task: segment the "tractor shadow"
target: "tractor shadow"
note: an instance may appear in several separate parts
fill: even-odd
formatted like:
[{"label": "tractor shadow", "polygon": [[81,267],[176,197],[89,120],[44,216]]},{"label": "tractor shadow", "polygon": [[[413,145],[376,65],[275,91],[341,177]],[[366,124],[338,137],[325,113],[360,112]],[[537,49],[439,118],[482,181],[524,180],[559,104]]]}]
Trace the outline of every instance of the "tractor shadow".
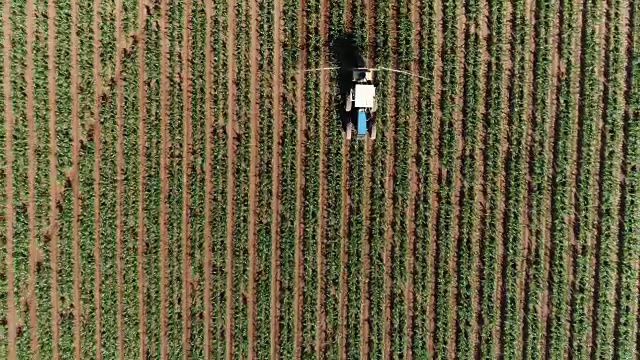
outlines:
[{"label": "tractor shadow", "polygon": [[333,62],[339,68],[337,71],[337,82],[340,100],[335,102],[336,106],[336,112],[340,114],[338,118],[343,129],[345,129],[348,122],[355,123],[354,112],[345,112],[345,100],[353,86],[352,69],[357,68],[366,67],[367,64],[360,50],[357,45],[356,38],[354,34],[350,32],[344,32],[335,37],[331,41],[331,54]]}]

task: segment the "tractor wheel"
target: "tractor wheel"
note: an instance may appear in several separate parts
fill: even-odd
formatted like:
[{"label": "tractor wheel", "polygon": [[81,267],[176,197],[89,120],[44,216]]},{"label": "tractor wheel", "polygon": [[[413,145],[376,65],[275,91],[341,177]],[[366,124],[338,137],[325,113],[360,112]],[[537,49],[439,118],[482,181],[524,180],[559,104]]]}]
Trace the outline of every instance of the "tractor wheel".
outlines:
[{"label": "tractor wheel", "polygon": [[375,123],[374,122],[371,126],[370,131],[370,138],[371,140],[375,140],[377,131],[377,128]]},{"label": "tractor wheel", "polygon": [[346,125],[346,138],[347,140],[351,140],[352,132],[353,123],[349,122]]},{"label": "tractor wheel", "polygon": [[353,90],[350,90],[349,94],[347,96],[345,103],[345,110],[346,112],[350,112],[352,108],[353,102],[352,97],[353,99]]}]

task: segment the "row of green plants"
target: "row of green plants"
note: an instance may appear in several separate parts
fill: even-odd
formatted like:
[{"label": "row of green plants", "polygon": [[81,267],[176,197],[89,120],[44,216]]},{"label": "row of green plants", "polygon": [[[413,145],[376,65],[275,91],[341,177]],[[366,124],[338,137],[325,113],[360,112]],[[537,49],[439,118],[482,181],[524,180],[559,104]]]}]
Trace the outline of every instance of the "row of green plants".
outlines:
[{"label": "row of green plants", "polygon": [[458,32],[458,12],[462,4],[454,0],[443,2],[442,86],[440,105],[441,110],[439,156],[441,178],[438,193],[437,245],[436,256],[436,291],[435,314],[436,327],[435,336],[435,358],[445,359],[449,352],[449,342],[453,334],[450,314],[453,310],[451,306],[452,287],[455,283],[453,270],[451,269],[450,262],[455,250],[454,228],[455,224],[454,204],[455,180],[457,169],[457,140],[456,127],[458,87],[458,74],[459,68],[457,36]]},{"label": "row of green plants", "polygon": [[502,329],[502,340],[503,356],[508,359],[517,358],[522,351],[519,344],[522,337],[522,319],[520,307],[522,302],[519,295],[521,282],[523,246],[525,195],[526,183],[527,135],[529,116],[527,101],[527,94],[529,81],[528,72],[530,68],[528,54],[530,50],[529,42],[530,28],[525,1],[515,1],[513,10],[512,51],[514,55],[514,71],[511,84],[509,139],[506,170],[506,210],[505,249],[506,273],[503,288],[506,293],[502,307],[504,318]]},{"label": "row of green plants", "polygon": [[547,334],[548,356],[553,357],[563,357],[567,346],[567,335],[569,296],[568,267],[570,226],[568,219],[572,212],[572,201],[571,190],[573,186],[571,178],[574,149],[573,143],[574,139],[575,107],[576,101],[574,97],[576,63],[573,56],[575,47],[577,10],[574,3],[565,3],[561,16],[560,41],[559,45],[560,53],[560,61],[565,71],[559,75],[558,83],[558,98],[555,128],[554,161],[554,174],[552,192],[552,222],[551,226],[550,283],[550,316]]},{"label": "row of green plants", "polygon": [[550,86],[553,16],[557,2],[550,0],[537,2],[536,9],[538,16],[535,25],[535,44],[533,90],[532,137],[530,143],[531,154],[530,167],[531,178],[529,194],[529,233],[531,245],[529,259],[526,263],[528,269],[526,281],[528,285],[528,290],[525,294],[524,337],[523,355],[528,360],[540,359],[543,355],[541,344],[544,328],[542,314],[539,309],[542,303],[542,298],[546,283],[545,268],[545,255],[546,251],[548,218],[547,203],[549,191],[550,156],[549,151],[550,100],[549,92]]},{"label": "row of green plants", "polygon": [[497,284],[500,271],[498,267],[498,252],[500,228],[500,215],[499,210],[502,197],[500,186],[500,176],[503,164],[502,143],[502,136],[504,124],[503,84],[505,67],[503,62],[506,55],[504,51],[505,45],[506,5],[504,1],[489,1],[489,22],[491,31],[489,51],[489,65],[486,124],[485,167],[485,197],[486,201],[483,227],[482,248],[481,298],[480,303],[481,310],[480,331],[480,347],[481,357],[485,359],[495,358],[495,345],[494,332],[498,323],[498,313],[499,295],[497,291]]},{"label": "row of green plants", "polygon": [[465,140],[461,168],[461,176],[465,179],[461,189],[461,208],[457,257],[457,302],[456,317],[457,321],[456,338],[456,353],[463,358],[470,358],[474,352],[473,337],[473,327],[475,319],[473,300],[477,293],[472,283],[477,276],[477,255],[474,244],[477,244],[478,212],[477,199],[478,195],[479,145],[479,133],[481,126],[480,110],[484,91],[482,87],[483,81],[482,77],[484,73],[480,50],[481,39],[480,34],[481,25],[480,18],[480,1],[476,0],[466,1],[466,13],[467,27],[465,31],[465,48],[463,110],[464,127],[463,134]]},{"label": "row of green plants", "polygon": [[436,76],[435,72],[437,52],[436,32],[437,28],[435,6],[434,2],[421,2],[419,10],[421,15],[420,20],[419,44],[417,52],[419,73],[424,77],[420,79],[418,88],[419,96],[419,102],[416,110],[418,119],[417,140],[418,151],[416,157],[419,187],[416,195],[415,224],[416,229],[414,291],[416,295],[414,300],[413,347],[413,356],[417,358],[426,358],[429,354],[429,343],[433,336],[431,328],[429,312],[435,307],[432,301],[434,279],[433,274],[433,259],[435,255],[432,250],[434,242],[431,236],[434,232],[432,226],[432,184],[435,179],[431,167],[432,158],[435,153],[433,131],[436,115],[435,91],[436,87]]},{"label": "row of green plants", "polygon": [[[625,94],[623,90],[625,85],[625,46],[626,40],[622,28],[624,2],[616,1],[610,4],[606,12],[607,24],[605,44],[605,73],[606,81],[603,120],[603,132],[600,156],[602,162],[600,170],[600,191],[599,206],[600,226],[596,260],[597,266],[596,280],[597,284],[594,300],[596,309],[593,314],[595,318],[593,333],[595,338],[595,357],[599,359],[610,358],[616,356],[622,358],[632,356],[635,352],[635,334],[629,331],[630,323],[635,323],[629,317],[636,318],[637,312],[623,306],[623,299],[628,292],[631,275],[623,269],[631,261],[637,261],[637,252],[629,251],[629,242],[623,229],[627,223],[620,228],[620,213],[626,221],[634,221],[634,213],[623,205],[623,209],[627,209],[625,214],[620,212],[621,196],[621,152],[625,126],[624,121]],[[632,138],[627,143],[627,151],[633,151]],[[619,320],[615,319],[617,310],[619,314]],[[619,295],[611,296],[615,291]],[[615,297],[619,297],[617,304]],[[616,344],[616,337],[620,341]]]},{"label": "row of green plants", "polygon": [[[625,114],[626,127],[623,134],[626,142],[625,146],[624,171],[627,175],[622,199],[623,219],[621,231],[622,237],[620,266],[618,270],[621,278],[619,286],[620,290],[617,307],[620,314],[620,319],[618,323],[615,355],[619,357],[632,357],[637,350],[637,328],[635,323],[637,318],[638,305],[636,301],[638,292],[636,278],[639,255],[638,248],[640,237],[640,175],[637,170],[640,166],[640,102],[640,64],[637,60],[630,65],[632,79],[626,83],[630,90],[629,105],[629,112]],[[612,50],[610,60],[614,66],[610,67],[611,71],[609,77],[619,82],[623,79],[621,51],[624,43],[621,31],[614,26],[614,31],[610,32],[613,40],[610,44]],[[632,48],[630,60],[637,59],[640,55],[640,5],[633,2],[630,10],[633,15],[631,19]],[[609,125],[610,143],[615,144],[621,140],[618,136],[622,135],[611,128],[620,129],[621,117],[607,119],[605,131]],[[623,5],[616,1],[611,7],[613,13],[612,20],[619,16]],[[613,145],[611,152],[607,152],[607,159],[612,158],[612,163],[616,164],[616,151]],[[616,168],[614,164],[611,180],[617,179]],[[614,191],[612,198],[613,206],[617,195]],[[609,178],[607,174],[603,180],[607,182]],[[618,104],[621,99],[617,98]]]},{"label": "row of green plants", "polygon": [[578,150],[577,190],[576,205],[577,213],[576,234],[577,244],[575,265],[575,283],[572,295],[571,331],[572,335],[571,352],[575,358],[588,358],[590,354],[588,340],[592,332],[590,318],[593,296],[592,250],[595,237],[595,230],[594,221],[596,217],[595,210],[595,177],[598,166],[599,157],[597,152],[599,139],[598,123],[601,118],[601,88],[599,76],[600,66],[601,41],[596,32],[598,27],[602,21],[602,12],[600,3],[596,1],[585,1],[582,7],[587,9],[583,13],[585,17],[582,22],[582,60],[580,106],[580,126]]}]

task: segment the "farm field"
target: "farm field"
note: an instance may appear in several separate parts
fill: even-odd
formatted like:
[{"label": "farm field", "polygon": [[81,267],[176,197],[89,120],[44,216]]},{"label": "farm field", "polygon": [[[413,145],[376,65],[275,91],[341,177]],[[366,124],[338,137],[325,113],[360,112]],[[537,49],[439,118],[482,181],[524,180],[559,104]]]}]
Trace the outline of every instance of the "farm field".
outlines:
[{"label": "farm field", "polygon": [[[639,357],[640,181],[640,2],[629,0],[215,0],[1,0],[2,84],[0,147],[0,359],[44,358],[111,359],[228,358],[602,359]],[[345,70],[314,71],[323,67],[348,66],[354,51],[367,60],[368,67],[398,69],[416,76],[377,70],[377,139],[347,140],[343,131]]]}]

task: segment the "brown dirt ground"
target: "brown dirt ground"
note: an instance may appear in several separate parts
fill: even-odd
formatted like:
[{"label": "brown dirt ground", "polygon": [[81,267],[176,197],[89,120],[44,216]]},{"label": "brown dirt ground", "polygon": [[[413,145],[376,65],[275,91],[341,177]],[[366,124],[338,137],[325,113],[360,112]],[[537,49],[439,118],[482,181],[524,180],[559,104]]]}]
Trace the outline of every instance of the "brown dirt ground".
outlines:
[{"label": "brown dirt ground", "polygon": [[[471,280],[471,284],[473,291],[472,307],[474,316],[471,343],[475,352],[479,343],[480,335],[479,321],[480,319],[480,271],[482,267],[480,253],[480,236],[484,231],[483,222],[478,219],[473,239],[472,251],[475,255],[475,261]],[[486,1],[481,3],[482,12],[479,16],[479,26],[478,30],[480,37],[479,42],[481,61],[482,66],[479,73],[481,94],[485,94],[486,90],[487,76],[489,56],[488,44],[487,42],[490,35],[488,27],[488,5]],[[484,148],[481,146],[477,153],[477,177],[478,181],[476,190],[476,194],[478,214],[484,213],[486,201],[484,188],[486,187],[484,170],[486,161]],[[479,113],[480,119],[485,119],[486,113],[486,96],[481,96],[479,104]],[[483,121],[479,127],[478,140],[479,144],[486,144],[486,131]]]},{"label": "brown dirt ground", "polygon": [[[324,122],[321,122],[320,131],[320,153],[319,176],[319,218],[317,226],[317,272],[318,276],[317,283],[317,294],[323,294],[325,289],[325,263],[324,236],[325,228],[326,186],[327,188],[325,170],[326,160],[325,155],[327,130]],[[316,355],[319,356],[324,353],[326,329],[325,299],[318,295],[317,302],[317,324]],[[320,1],[320,36],[322,42],[326,41],[328,35],[329,13],[329,5],[327,0]],[[327,111],[328,75],[324,71],[320,76],[320,116],[323,120]],[[325,67],[327,56],[326,51],[322,47],[321,54],[321,67]]]},{"label": "brown dirt ground", "polygon": [[37,299],[35,291],[37,278],[36,271],[37,246],[36,239],[35,189],[36,163],[36,156],[35,152],[36,144],[36,133],[34,115],[34,83],[33,44],[35,39],[34,32],[34,17],[35,17],[33,0],[28,0],[26,6],[26,39],[27,43],[25,76],[26,82],[26,97],[27,101],[26,112],[28,131],[28,185],[29,189],[28,210],[29,236],[30,240],[29,253],[30,263],[29,270],[30,274],[29,279],[28,302],[30,322],[29,327],[31,347],[31,353],[34,357],[38,358],[37,317]]},{"label": "brown dirt ground", "polygon": [[[394,216],[394,207],[393,198],[395,174],[395,131],[397,119],[396,111],[395,76],[391,76],[389,82],[388,99],[389,127],[387,131],[388,151],[386,155],[384,187],[385,191],[385,212],[384,217],[385,225],[383,258],[384,274],[383,289],[384,293],[383,298],[383,339],[382,358],[389,359],[391,355],[391,316],[392,288],[393,284],[391,268],[392,268],[392,261],[391,257],[394,244],[393,222]],[[391,49],[395,48],[397,43],[397,35],[395,31],[389,31]],[[396,29],[397,17],[393,13],[390,18],[392,19],[388,26],[392,29]],[[397,68],[397,57],[392,59],[392,68]],[[397,3],[395,0],[390,7],[392,9],[397,9]]]},{"label": "brown dirt ground", "polygon": [[249,1],[250,21],[250,111],[250,140],[249,197],[249,237],[248,241],[249,263],[248,300],[247,298],[248,316],[248,358],[251,359],[255,358],[256,312],[256,290],[257,244],[256,214],[257,212],[257,193],[258,173],[257,168],[259,159],[258,148],[259,139],[258,126],[259,116],[258,118],[259,106],[258,102],[259,84],[258,64],[259,56],[258,13],[258,5],[256,0]]},{"label": "brown dirt ground", "polygon": [[[72,142],[72,164],[73,218],[72,222],[73,230],[73,259],[74,264],[73,269],[74,307],[74,349],[76,359],[81,357],[81,315],[80,280],[80,245],[79,222],[80,210],[79,169],[80,145],[79,102],[79,95],[78,42],[78,4],[76,0],[71,0],[71,90],[72,106],[71,110]],[[121,248],[117,233],[117,245]],[[122,293],[122,289],[119,286],[119,298]],[[118,225],[121,230],[121,221],[118,221]],[[121,329],[121,325],[119,320],[119,329]],[[121,150],[121,145],[117,149]],[[121,235],[121,231],[117,232]]]},{"label": "brown dirt ground", "polygon": [[428,304],[429,332],[427,338],[427,346],[429,353],[434,353],[435,347],[434,341],[435,325],[435,300],[436,286],[435,275],[437,227],[438,201],[438,195],[439,185],[438,180],[440,165],[438,152],[440,140],[440,124],[439,120],[442,115],[440,105],[442,89],[441,90],[443,65],[441,56],[443,43],[443,7],[442,0],[434,0],[435,13],[436,53],[434,76],[434,103],[435,107],[432,134],[433,132],[432,156],[430,160],[430,164],[432,177],[430,193],[431,204],[429,232],[431,238],[430,243],[428,263],[430,271],[429,276],[429,299]]},{"label": "brown dirt ground", "polygon": [[169,54],[169,41],[167,35],[167,10],[168,5],[166,0],[160,2],[160,8],[161,18],[159,24],[160,31],[161,53],[160,65],[161,71],[160,87],[161,127],[161,146],[160,169],[161,195],[160,208],[160,281],[161,288],[160,295],[160,337],[161,341],[160,354],[162,359],[168,359],[168,299],[169,295],[167,267],[168,265],[168,214],[167,203],[169,181],[167,171],[168,164],[169,138],[168,132],[169,102],[168,96],[169,88],[169,66],[168,62]]},{"label": "brown dirt ground", "polygon": [[[348,276],[346,267],[348,259],[347,247],[348,241],[349,197],[349,140],[343,139],[342,153],[341,190],[341,206],[340,231],[341,242],[340,245],[340,260],[341,268],[339,280],[339,312],[338,316],[339,320],[339,351],[341,359],[346,359],[347,355],[347,330]],[[352,2],[348,0],[345,3],[345,8],[344,21],[347,33],[351,32],[352,14]]]},{"label": "brown dirt ground", "polygon": [[[139,322],[139,353],[141,359],[146,358],[146,311],[145,296],[146,292],[144,264],[145,244],[145,219],[144,210],[145,206],[146,164],[146,102],[139,102],[139,118],[138,122],[139,142],[139,197],[138,220],[137,262],[138,282]],[[138,45],[138,69],[139,99],[146,99],[145,68],[145,35],[146,13],[144,5],[144,0],[140,0],[138,5],[139,11],[138,16],[139,22],[137,47]],[[95,121],[99,121],[98,117]]]},{"label": "brown dirt ground", "polygon": [[212,305],[211,301],[212,275],[212,250],[211,209],[213,189],[212,176],[212,142],[213,120],[212,109],[210,105],[213,101],[212,91],[213,89],[213,80],[212,71],[213,51],[211,39],[212,29],[213,6],[212,2],[205,2],[206,25],[205,48],[205,101],[206,105],[205,110],[205,194],[204,216],[205,220],[204,229],[204,257],[203,262],[204,274],[204,287],[203,291],[204,297],[204,356],[206,360],[210,360],[212,355],[211,343],[212,327]]},{"label": "brown dirt ground", "polygon": [[[274,79],[272,83],[272,97],[274,119],[273,161],[272,174],[272,209],[273,219],[271,231],[272,238],[271,283],[271,321],[270,326],[271,358],[278,357],[279,349],[278,342],[280,310],[279,292],[280,286],[280,252],[279,227],[280,205],[279,201],[280,187],[280,147],[282,136],[282,121],[281,104],[282,88],[279,80],[282,76],[282,61],[281,57],[282,47],[282,4],[281,0],[275,0],[274,5],[274,11],[276,15],[273,32],[274,40],[274,52],[273,67]],[[294,315],[296,327],[300,326],[301,322],[301,296],[302,292],[301,285],[302,254],[299,231],[296,231],[295,254],[296,260],[294,292]],[[302,210],[302,191],[299,180],[303,177],[302,166],[302,161],[298,162],[302,145],[297,150],[297,160],[296,174],[297,178],[296,209],[297,216],[296,221],[297,227],[301,218]],[[303,103],[303,99],[300,94],[298,98],[299,105]],[[301,70],[297,76],[298,81],[303,74]],[[302,12],[298,11],[299,17]]]},{"label": "brown dirt ground", "polygon": [[189,174],[192,144],[191,125],[191,73],[190,66],[191,44],[190,38],[191,20],[191,0],[184,1],[184,20],[182,64],[183,114],[183,151],[182,168],[183,176],[182,185],[183,189],[182,194],[182,297],[181,301],[182,313],[182,323],[183,331],[182,338],[183,354],[184,360],[188,358],[190,350],[190,329],[191,325],[190,306],[190,293],[191,283],[189,215]]},{"label": "brown dirt ground", "polygon": [[[361,305],[361,358],[369,358],[370,326],[369,322],[370,314],[369,281],[370,277],[370,254],[371,240],[367,230],[370,226],[370,200],[372,171],[371,166],[371,156],[372,144],[370,139],[365,139],[365,151],[364,170],[363,177],[365,185],[363,191],[363,223],[362,246],[362,260]],[[374,10],[374,0],[368,0],[364,2],[365,8],[367,32],[368,43],[373,44],[374,22],[373,14]],[[367,57],[371,61],[371,66],[375,66],[374,61],[374,57],[373,46],[369,46]]]},{"label": "brown dirt ground", "polygon": [[[5,106],[4,111],[6,140],[5,145],[6,167],[6,180],[5,184],[6,198],[6,236],[7,252],[6,256],[7,268],[7,289],[8,287],[7,299],[8,355],[9,359],[16,359],[16,314],[14,294],[13,240],[14,225],[13,192],[13,135],[14,118],[11,107]],[[11,7],[11,2],[6,0],[3,10],[3,16],[4,42],[5,50],[3,53],[3,78],[4,100],[5,104],[11,103],[11,80],[10,76],[11,62],[10,56],[11,50],[11,23],[10,19]]]}]

